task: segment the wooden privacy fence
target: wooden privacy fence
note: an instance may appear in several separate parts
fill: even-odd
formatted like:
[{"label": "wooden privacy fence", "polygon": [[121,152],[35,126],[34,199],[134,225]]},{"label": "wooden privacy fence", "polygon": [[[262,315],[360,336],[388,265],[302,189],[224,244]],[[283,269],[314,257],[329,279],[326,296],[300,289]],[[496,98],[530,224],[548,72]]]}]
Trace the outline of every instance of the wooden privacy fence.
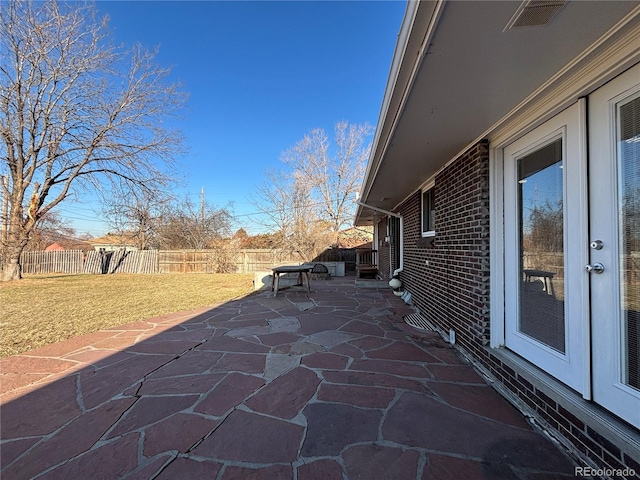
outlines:
[{"label": "wooden privacy fence", "polygon": [[23,252],[21,256],[22,273],[31,274],[67,273],[74,274],[84,273],[84,252],[80,250],[68,250],[64,251],[33,251]]},{"label": "wooden privacy fence", "polygon": [[24,252],[21,256],[22,273],[27,274],[45,274],[58,273],[79,274],[83,273],[90,274],[125,273],[158,273],[158,250],[134,251],[127,251],[123,250],[106,252],[91,251],[86,253],[80,250],[66,250],[64,251],[34,251]]},{"label": "wooden privacy fence", "polygon": [[152,273],[157,273],[158,251],[154,250],[133,251],[117,250],[119,251],[102,252],[94,251],[88,252],[84,262],[84,269],[83,273],[94,274],[127,273],[147,274]]},{"label": "wooden privacy fence", "polygon": [[355,273],[356,269],[356,248],[329,248],[318,255],[313,261],[320,262],[345,262],[345,271],[348,273]]},{"label": "wooden privacy fence", "polygon": [[285,264],[299,264],[304,262],[298,253],[281,250],[242,249],[235,251],[234,262],[237,269],[237,273],[252,273],[258,271],[263,271],[270,270],[272,267]]},{"label": "wooden privacy fence", "polygon": [[219,250],[193,250],[159,251],[158,265],[160,273],[213,273],[217,272],[238,273],[252,273],[258,271],[270,270],[274,266],[290,263],[302,263],[302,258],[296,254],[281,250],[243,249],[223,249]]},{"label": "wooden privacy fence", "polygon": [[22,272],[26,274],[44,274],[59,273],[80,274],[94,274],[129,273],[138,274],[161,273],[214,273],[218,272],[237,273],[249,273],[268,270],[277,265],[303,263],[298,254],[279,250],[261,250],[257,249],[223,250],[185,250],[173,251],[159,250],[128,251],[122,250],[106,252],[91,251],[86,253],[80,250],[52,251],[34,251],[24,252],[21,257]]}]

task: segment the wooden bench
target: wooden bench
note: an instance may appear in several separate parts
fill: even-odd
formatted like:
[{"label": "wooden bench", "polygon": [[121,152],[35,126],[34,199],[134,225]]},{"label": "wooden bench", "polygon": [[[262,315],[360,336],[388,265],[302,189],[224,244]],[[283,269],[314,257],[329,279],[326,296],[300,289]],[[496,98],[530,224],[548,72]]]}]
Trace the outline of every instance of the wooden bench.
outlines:
[{"label": "wooden bench", "polygon": [[368,265],[363,265],[355,267],[357,271],[359,279],[360,278],[376,278],[378,272],[378,268],[376,266]]},{"label": "wooden bench", "polygon": [[377,251],[372,249],[358,249],[356,252],[356,271],[359,278],[377,278],[378,270],[376,259]]}]

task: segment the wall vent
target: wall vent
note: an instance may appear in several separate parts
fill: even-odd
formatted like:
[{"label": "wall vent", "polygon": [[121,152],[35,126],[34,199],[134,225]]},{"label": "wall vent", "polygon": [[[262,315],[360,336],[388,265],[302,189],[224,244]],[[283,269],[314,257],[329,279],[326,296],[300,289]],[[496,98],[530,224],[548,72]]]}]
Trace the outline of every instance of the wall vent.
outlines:
[{"label": "wall vent", "polygon": [[566,4],[569,0],[525,0],[519,7],[507,25],[505,30],[509,29],[529,27],[544,26],[550,23]]},{"label": "wall vent", "polygon": [[419,329],[431,331],[436,331],[435,327],[424,317],[419,313],[413,313],[403,317],[406,324],[414,327]]}]

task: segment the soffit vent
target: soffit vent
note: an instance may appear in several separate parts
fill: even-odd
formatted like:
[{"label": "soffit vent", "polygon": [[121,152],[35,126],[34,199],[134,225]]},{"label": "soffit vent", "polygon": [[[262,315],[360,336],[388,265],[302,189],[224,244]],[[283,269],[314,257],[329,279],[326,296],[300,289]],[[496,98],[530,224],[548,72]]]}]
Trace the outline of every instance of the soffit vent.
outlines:
[{"label": "soffit vent", "polygon": [[506,29],[542,26],[549,24],[566,4],[569,0],[525,0],[520,6],[508,24]]}]

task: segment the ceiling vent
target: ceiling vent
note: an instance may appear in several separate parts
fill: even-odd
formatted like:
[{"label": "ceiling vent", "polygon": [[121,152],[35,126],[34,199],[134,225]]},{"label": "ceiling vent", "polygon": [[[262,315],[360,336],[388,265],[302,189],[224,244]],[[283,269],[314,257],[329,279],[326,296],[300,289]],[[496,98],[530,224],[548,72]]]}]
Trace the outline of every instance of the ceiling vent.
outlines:
[{"label": "ceiling vent", "polygon": [[551,22],[569,0],[525,0],[519,7],[505,29],[510,29],[528,27],[545,26]]}]

